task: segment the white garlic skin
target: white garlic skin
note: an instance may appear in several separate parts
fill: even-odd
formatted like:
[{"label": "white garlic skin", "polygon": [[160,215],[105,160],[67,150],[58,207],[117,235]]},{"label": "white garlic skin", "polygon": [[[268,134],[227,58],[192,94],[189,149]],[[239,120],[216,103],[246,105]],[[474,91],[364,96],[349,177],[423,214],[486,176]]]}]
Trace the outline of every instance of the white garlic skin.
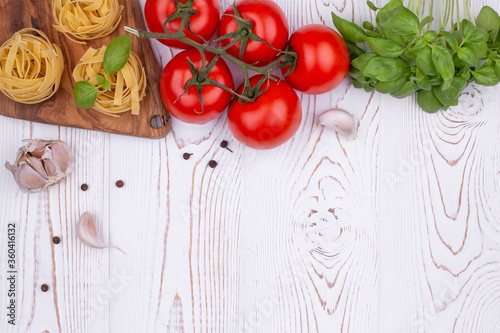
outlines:
[{"label": "white garlic skin", "polygon": [[15,163],[10,165],[9,161],[5,163],[6,168],[12,172],[16,182],[23,191],[30,193],[36,192],[59,183],[66,178],[67,174],[71,171],[72,157],[71,149],[65,142],[56,140],[52,141],[27,139],[22,141],[27,144],[20,148],[17,154]]},{"label": "white garlic skin", "polygon": [[323,112],[319,117],[318,120],[320,124],[345,136],[349,140],[354,139],[356,135],[356,126],[353,115],[346,111],[341,109],[334,109]]}]

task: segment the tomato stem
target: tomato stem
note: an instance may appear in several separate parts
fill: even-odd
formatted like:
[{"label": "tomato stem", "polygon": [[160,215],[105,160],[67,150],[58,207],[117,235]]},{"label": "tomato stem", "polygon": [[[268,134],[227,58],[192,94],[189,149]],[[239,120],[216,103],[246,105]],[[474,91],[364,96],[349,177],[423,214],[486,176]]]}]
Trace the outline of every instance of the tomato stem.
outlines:
[{"label": "tomato stem", "polygon": [[208,52],[216,54],[217,58],[221,56],[239,66],[245,74],[245,92],[241,95],[231,90],[232,93],[245,102],[250,102],[254,100],[265,91],[259,91],[264,82],[260,83],[255,87],[250,85],[249,69],[265,76],[262,81],[268,79],[272,79],[271,73],[275,70],[292,65],[296,62],[297,56],[295,52],[291,51],[281,51],[282,55],[269,64],[263,67],[259,67],[245,62],[241,59],[229,54],[227,50],[238,43],[242,43],[243,49],[249,39],[261,41],[274,49],[270,44],[262,40],[253,33],[251,21],[245,20],[240,17],[242,25],[237,31],[216,40],[217,41],[222,39],[233,38],[231,42],[224,47],[216,47],[199,43],[187,37],[183,30],[186,28],[192,33],[189,28],[189,23],[190,17],[196,12],[189,6],[178,4],[178,11],[168,18],[163,26],[166,32],[166,24],[174,18],[181,19],[180,27],[175,33],[160,33],[150,32],[134,28],[129,26],[124,26],[126,31],[140,38],[149,38],[177,40],[197,49],[201,53],[203,62],[196,79],[200,84],[211,84],[205,82],[211,69],[207,67],[204,53]]}]

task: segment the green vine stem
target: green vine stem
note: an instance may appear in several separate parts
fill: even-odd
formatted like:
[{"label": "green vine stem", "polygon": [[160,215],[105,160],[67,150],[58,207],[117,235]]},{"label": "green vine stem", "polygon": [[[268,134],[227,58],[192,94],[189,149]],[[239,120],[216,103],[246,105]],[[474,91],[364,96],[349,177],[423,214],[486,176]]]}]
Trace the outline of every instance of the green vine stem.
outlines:
[{"label": "green vine stem", "polygon": [[[234,63],[242,69],[245,80],[244,85],[246,93],[239,94],[225,87],[217,85],[226,90],[230,91],[244,102],[253,102],[262,92],[258,89],[263,85],[260,84],[255,87],[251,86],[249,80],[250,77],[249,72],[250,70],[258,73],[264,75],[263,80],[271,79],[276,80],[271,74],[274,70],[293,65],[297,58],[296,52],[285,50],[281,51],[279,57],[271,63],[263,67],[259,67],[245,62],[227,53],[227,49],[241,41],[243,42],[247,35],[251,33],[251,28],[241,28],[234,36],[233,41],[224,47],[216,47],[199,43],[187,37],[182,29],[189,26],[189,20],[192,13],[179,9],[180,13],[181,23],[179,29],[174,33],[158,33],[145,31],[129,26],[125,26],[125,31],[140,38],[148,38],[177,40],[197,49],[201,54],[203,61],[205,58],[204,52],[209,52],[221,56]],[[201,81],[209,74],[200,69]],[[173,13],[179,17],[179,14]],[[166,28],[166,21],[164,27]]]}]

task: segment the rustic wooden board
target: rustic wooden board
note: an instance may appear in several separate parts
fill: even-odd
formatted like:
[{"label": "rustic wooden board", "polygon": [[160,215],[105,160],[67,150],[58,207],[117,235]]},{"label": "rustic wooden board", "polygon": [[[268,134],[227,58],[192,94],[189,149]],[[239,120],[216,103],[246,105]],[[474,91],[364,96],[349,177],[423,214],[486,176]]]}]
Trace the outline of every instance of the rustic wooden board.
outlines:
[{"label": "rustic wooden board", "polygon": [[[26,1],[0,0],[0,22],[4,22],[0,27],[0,43],[2,44],[16,32],[24,28],[31,27],[41,30],[46,33],[52,42],[60,46],[64,54],[65,66],[60,88],[54,96],[45,102],[33,105],[28,105],[15,102],[0,93],[0,115],[37,122],[143,137],[158,138],[165,137],[170,130],[170,117],[162,102],[159,87],[161,68],[155,57],[148,40],[141,40],[133,38],[132,50],[138,55],[146,69],[148,84],[145,98],[141,102],[140,115],[134,116],[129,111],[118,118],[110,117],[93,110],[83,110],[76,107],[72,93],[74,82],[71,75],[73,69],[89,46],[98,48],[109,43],[112,38],[125,33],[124,24],[144,29],[145,25],[139,0],[121,0],[120,3],[125,7],[122,13],[122,19],[120,25],[111,35],[90,42],[85,45],[75,43],[53,28],[54,21],[52,16],[50,0],[36,1]],[[165,120],[165,125],[159,129],[153,129],[150,125],[150,119],[156,115],[162,115]]]}]

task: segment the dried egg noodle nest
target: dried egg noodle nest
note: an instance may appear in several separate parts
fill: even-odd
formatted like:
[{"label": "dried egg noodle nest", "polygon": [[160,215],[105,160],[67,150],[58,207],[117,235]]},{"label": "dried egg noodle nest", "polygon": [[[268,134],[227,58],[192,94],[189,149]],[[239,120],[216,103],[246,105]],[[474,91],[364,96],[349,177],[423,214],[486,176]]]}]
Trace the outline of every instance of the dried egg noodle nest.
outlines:
[{"label": "dried egg noodle nest", "polygon": [[[144,97],[146,88],[146,77],[144,68],[136,54],[131,52],[127,64],[118,72],[107,77],[111,84],[111,91],[99,89],[96,101],[92,108],[93,109],[108,115],[115,116],[120,113],[126,112],[132,110],[132,114],[138,115],[140,107],[139,102]],[[96,87],[98,83],[95,76],[98,75],[106,76],[102,67],[106,45],[97,50],[89,48],[73,71],[73,77],[76,82],[81,81],[88,81]]]},{"label": "dried egg noodle nest", "polygon": [[56,23],[53,27],[63,33],[70,39],[81,44],[85,44],[84,40],[90,40],[99,38],[107,35],[114,31],[120,22],[123,6],[120,6],[118,0],[78,0],[74,1],[62,0],[52,0],[52,12]]},{"label": "dried egg noodle nest", "polygon": [[[47,36],[43,32],[31,28],[27,28],[17,32],[0,47],[0,91],[15,101],[26,104],[33,104],[41,102],[48,99],[58,90],[61,78],[64,68],[64,59],[60,48],[56,45],[51,43]],[[38,36],[33,35],[32,32],[36,32]]]}]

